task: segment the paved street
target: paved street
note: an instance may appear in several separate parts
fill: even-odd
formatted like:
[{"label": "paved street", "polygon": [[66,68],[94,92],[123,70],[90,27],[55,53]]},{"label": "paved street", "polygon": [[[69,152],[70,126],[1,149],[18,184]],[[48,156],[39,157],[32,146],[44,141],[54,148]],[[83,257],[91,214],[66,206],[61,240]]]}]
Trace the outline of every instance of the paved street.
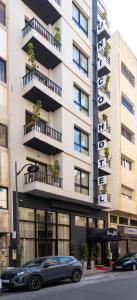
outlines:
[{"label": "paved street", "polygon": [[39,298],[42,300],[48,299],[49,300],[59,300],[63,299],[68,300],[83,300],[87,299],[102,300],[109,300],[107,299],[116,300],[133,300],[137,299],[137,272],[120,272],[112,273],[110,272],[105,274],[100,274],[95,276],[82,279],[80,283],[76,284],[72,284],[68,282],[61,284],[56,284],[56,286],[49,286],[44,288],[36,292],[16,291],[1,292],[1,297],[4,300],[14,300],[17,298],[18,300],[31,299],[37,300]]}]

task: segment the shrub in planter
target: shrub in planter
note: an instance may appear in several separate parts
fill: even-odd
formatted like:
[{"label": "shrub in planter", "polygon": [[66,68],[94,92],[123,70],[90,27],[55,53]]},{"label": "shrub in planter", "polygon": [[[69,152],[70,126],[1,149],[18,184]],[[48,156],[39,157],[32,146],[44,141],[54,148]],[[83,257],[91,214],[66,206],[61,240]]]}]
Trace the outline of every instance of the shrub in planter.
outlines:
[{"label": "shrub in planter", "polygon": [[76,241],[71,241],[70,244],[70,255],[76,257],[77,259],[78,255],[78,246]]},{"label": "shrub in planter", "polygon": [[80,246],[81,257],[83,266],[83,271],[85,272],[87,268],[88,254],[88,246],[87,242],[82,242]]}]

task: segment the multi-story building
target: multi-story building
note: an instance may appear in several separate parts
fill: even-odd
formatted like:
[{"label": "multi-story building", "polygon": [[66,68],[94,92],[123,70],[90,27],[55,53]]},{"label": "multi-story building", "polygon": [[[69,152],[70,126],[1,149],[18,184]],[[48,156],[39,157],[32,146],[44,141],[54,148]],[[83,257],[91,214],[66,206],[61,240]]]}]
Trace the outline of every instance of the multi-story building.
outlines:
[{"label": "multi-story building", "polygon": [[109,216],[109,223],[111,227],[114,227],[121,232],[122,239],[119,243],[114,252],[115,256],[118,251],[121,256],[128,252],[137,252],[137,184],[136,186],[137,178],[137,128],[136,124],[137,102],[137,88],[136,84],[137,72],[137,59],[119,33],[117,32],[112,35],[111,42],[111,66],[112,70],[111,81],[111,100],[113,113],[111,116],[112,150],[112,173],[110,185],[111,191],[111,201],[112,207]]},{"label": "multi-story building", "polygon": [[[110,93],[108,89],[108,81],[110,70],[109,45],[108,40],[110,36],[105,4],[101,1],[93,0],[68,1],[64,0],[14,0],[14,11],[12,0],[0,0],[0,35],[2,43],[0,43],[0,89],[2,114],[0,110],[1,147],[0,152],[1,157],[0,198],[2,207],[0,211],[0,217],[4,219],[0,231],[2,243],[1,249],[4,257],[10,256],[10,264],[15,266],[17,259],[17,251],[23,263],[31,258],[46,255],[64,255],[70,253],[70,242],[75,240],[78,246],[83,241],[95,242],[96,248],[97,263],[103,263],[105,256],[106,241],[113,238],[112,232],[107,230],[107,213],[103,209],[103,205],[110,207],[109,198],[109,190],[106,192],[106,186],[110,176],[110,158],[108,154],[108,146],[111,140],[109,124],[110,118]],[[9,233],[11,233],[11,239],[9,253],[4,253],[4,243],[9,242]],[[27,166],[34,165],[39,167],[38,173],[33,173]],[[98,185],[103,187],[103,193],[98,196]],[[10,229],[8,225],[6,218],[10,218]],[[17,169],[17,179],[15,176],[15,165]],[[103,157],[99,158],[98,149]],[[104,145],[100,151],[101,144]]]}]

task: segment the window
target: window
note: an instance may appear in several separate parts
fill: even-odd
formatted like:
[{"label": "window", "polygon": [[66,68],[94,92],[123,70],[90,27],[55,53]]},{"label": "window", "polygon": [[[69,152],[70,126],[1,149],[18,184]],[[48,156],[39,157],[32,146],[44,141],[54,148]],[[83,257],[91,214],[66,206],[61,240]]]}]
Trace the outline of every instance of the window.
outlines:
[{"label": "window", "polygon": [[73,98],[74,104],[76,109],[82,112],[86,115],[89,115],[89,97],[77,87],[75,86],[74,86],[73,90],[74,94],[73,92]]},{"label": "window", "polygon": [[97,220],[97,228],[101,229],[105,228],[105,221],[103,220]]},{"label": "window", "polygon": [[73,45],[73,61],[76,66],[80,69],[80,71],[87,75],[88,75],[88,59],[77,47]]},{"label": "window", "polygon": [[0,209],[7,209],[8,207],[8,189],[3,187],[0,187]]},{"label": "window", "polygon": [[2,59],[0,57],[0,81],[4,81],[2,82],[6,83],[6,62]]},{"label": "window", "polygon": [[128,219],[123,217],[119,217],[119,224],[126,225],[128,225]]},{"label": "window", "polygon": [[9,146],[8,145],[8,135],[7,126],[6,126],[2,124],[0,124],[0,146],[5,147]]},{"label": "window", "polygon": [[127,100],[127,97],[122,95],[121,102],[122,104],[130,113],[135,114],[134,105],[128,98]]},{"label": "window", "polygon": [[121,62],[121,69],[122,73],[130,83],[134,88],[135,86],[135,78],[131,72],[123,62]]},{"label": "window", "polygon": [[38,166],[39,167],[39,171],[38,172],[43,174],[47,174],[47,165],[42,163],[38,161],[36,161],[30,158],[27,158],[27,163],[34,164]]},{"label": "window", "polygon": [[121,165],[128,170],[132,170],[132,163],[129,159],[122,157],[121,158]]},{"label": "window", "polygon": [[96,226],[97,220],[90,217],[89,219],[88,217],[88,227],[92,228],[96,228]]},{"label": "window", "polygon": [[19,219],[21,220],[34,221],[35,219],[34,209],[24,208],[19,208]]},{"label": "window", "polygon": [[75,226],[87,227],[85,226],[87,226],[86,217],[79,216],[75,216]]},{"label": "window", "polygon": [[88,22],[87,18],[83,15],[79,8],[73,3],[73,9],[72,13],[73,15],[72,17],[75,22],[83,32],[87,35],[88,35]]},{"label": "window", "polygon": [[130,225],[132,226],[136,226],[137,228],[137,220],[130,219]]},{"label": "window", "polygon": [[74,149],[79,152],[81,152],[87,155],[88,155],[89,151],[89,138],[88,134],[87,134],[75,127],[74,130]]},{"label": "window", "polygon": [[123,197],[124,195],[125,198],[132,199],[132,190],[127,187],[123,186],[122,187],[121,193]]},{"label": "window", "polygon": [[6,24],[6,8],[4,4],[0,1],[0,23],[5,26]]},{"label": "window", "polygon": [[74,175],[75,185],[75,192],[81,193],[87,195],[89,195],[89,174],[87,172],[80,170],[76,168],[75,169]]},{"label": "window", "polygon": [[133,143],[135,142],[134,139],[135,136],[133,132],[132,132],[128,129],[126,127],[122,126],[121,128],[121,132],[122,136],[123,136],[128,140]]},{"label": "window", "polygon": [[117,216],[111,215],[110,216],[110,222],[113,223],[117,224]]}]

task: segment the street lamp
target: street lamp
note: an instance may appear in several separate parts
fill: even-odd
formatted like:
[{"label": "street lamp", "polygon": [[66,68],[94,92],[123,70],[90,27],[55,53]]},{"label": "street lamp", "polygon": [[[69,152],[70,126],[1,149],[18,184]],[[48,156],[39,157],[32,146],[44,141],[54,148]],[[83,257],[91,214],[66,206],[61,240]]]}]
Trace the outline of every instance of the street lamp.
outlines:
[{"label": "street lamp", "polygon": [[29,164],[29,163],[23,166],[20,170],[19,172],[17,169],[17,162],[15,162],[15,178],[16,194],[16,246],[17,244],[16,253],[16,258],[17,266],[19,266],[19,213],[18,208],[19,204],[18,189],[18,177],[20,174],[24,169],[24,168],[28,167],[27,169],[28,173],[37,173],[39,171],[39,167],[37,165]]}]

